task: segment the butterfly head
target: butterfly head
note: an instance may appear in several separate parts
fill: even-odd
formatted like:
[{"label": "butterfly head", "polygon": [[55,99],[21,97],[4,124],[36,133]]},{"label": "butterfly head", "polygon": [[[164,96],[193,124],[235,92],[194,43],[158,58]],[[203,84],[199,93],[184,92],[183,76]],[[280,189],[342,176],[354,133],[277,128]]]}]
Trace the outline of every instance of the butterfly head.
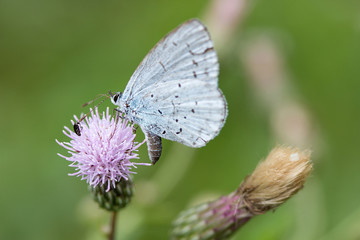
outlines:
[{"label": "butterfly head", "polygon": [[114,105],[118,105],[118,101],[119,101],[122,95],[122,93],[120,92],[113,93],[110,91],[109,90],[109,94],[111,98],[111,100]]}]

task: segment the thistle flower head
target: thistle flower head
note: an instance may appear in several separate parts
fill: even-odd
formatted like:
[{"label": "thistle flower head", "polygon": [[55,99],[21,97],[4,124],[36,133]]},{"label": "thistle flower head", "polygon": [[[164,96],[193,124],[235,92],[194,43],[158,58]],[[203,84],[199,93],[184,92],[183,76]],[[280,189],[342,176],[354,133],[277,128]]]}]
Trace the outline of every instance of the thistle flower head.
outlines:
[{"label": "thistle flower head", "polygon": [[[96,107],[95,110],[91,110],[91,116],[85,118],[80,124],[77,129],[77,134],[67,127],[64,127],[63,133],[71,139],[69,142],[60,142],[56,140],[58,144],[68,150],[69,157],[59,154],[58,155],[71,162],[70,166],[75,168],[76,172],[68,175],[73,176],[80,176],[82,180],[86,180],[89,185],[93,187],[106,184],[108,192],[111,186],[115,187],[115,183],[123,179],[128,180],[131,174],[136,174],[131,170],[138,165],[151,165],[144,163],[136,163],[131,160],[139,158],[136,152],[143,143],[138,143],[134,141],[135,137],[133,125],[129,124],[128,120],[122,120],[117,117],[112,117],[109,113],[109,108],[100,116]],[[75,115],[74,117],[76,122],[80,121]],[[73,119],[71,124],[75,125]]]}]

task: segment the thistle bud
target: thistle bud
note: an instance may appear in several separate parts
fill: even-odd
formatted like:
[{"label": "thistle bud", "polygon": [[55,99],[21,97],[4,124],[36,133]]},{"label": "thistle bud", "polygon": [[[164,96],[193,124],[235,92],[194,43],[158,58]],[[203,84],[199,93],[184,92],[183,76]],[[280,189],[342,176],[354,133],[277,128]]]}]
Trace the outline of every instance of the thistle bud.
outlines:
[{"label": "thistle bud", "polygon": [[120,181],[115,183],[115,186],[111,185],[109,190],[107,184],[102,185],[98,185],[95,187],[89,186],[89,189],[93,196],[94,200],[98,203],[100,207],[109,211],[118,211],[126,206],[130,201],[134,191],[133,188],[133,183],[131,179],[125,180],[123,177]]}]

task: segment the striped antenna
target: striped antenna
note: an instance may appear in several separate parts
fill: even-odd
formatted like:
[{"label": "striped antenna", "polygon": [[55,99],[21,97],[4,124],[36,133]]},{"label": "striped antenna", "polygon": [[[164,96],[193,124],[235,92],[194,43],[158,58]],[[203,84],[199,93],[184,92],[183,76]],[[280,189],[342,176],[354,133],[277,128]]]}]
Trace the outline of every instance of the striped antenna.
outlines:
[{"label": "striped antenna", "polygon": [[[81,136],[81,126],[80,122],[88,116],[93,110],[92,108],[91,110],[77,121],[73,126],[74,132],[79,136]],[[101,100],[98,104],[95,105],[94,109],[101,104],[108,98],[110,98],[110,96],[104,94],[100,94],[92,100],[83,104],[82,107],[85,107],[92,103],[98,99],[102,97],[106,97],[105,98]]]}]

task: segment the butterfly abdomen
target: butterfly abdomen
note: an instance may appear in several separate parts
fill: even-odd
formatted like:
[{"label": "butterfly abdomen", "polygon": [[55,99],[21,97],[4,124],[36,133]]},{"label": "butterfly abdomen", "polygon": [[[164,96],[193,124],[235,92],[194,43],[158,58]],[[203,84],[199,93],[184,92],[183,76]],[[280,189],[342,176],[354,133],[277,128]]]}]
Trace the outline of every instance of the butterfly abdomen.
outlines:
[{"label": "butterfly abdomen", "polygon": [[158,161],[161,155],[162,151],[162,146],[161,137],[150,132],[143,130],[144,133],[146,138],[148,149],[149,157],[153,165]]}]

